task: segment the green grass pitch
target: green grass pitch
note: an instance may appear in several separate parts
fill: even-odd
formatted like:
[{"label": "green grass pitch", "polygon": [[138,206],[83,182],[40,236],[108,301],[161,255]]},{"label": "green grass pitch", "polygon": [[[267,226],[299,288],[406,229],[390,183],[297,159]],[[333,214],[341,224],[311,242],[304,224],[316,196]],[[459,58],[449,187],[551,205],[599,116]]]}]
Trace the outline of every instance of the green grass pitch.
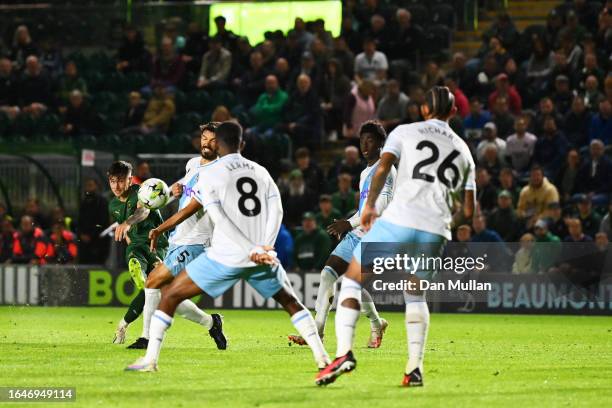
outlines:
[{"label": "green grass pitch", "polygon": [[[52,406],[148,407],[236,407],[247,406],[270,407],[403,407],[412,406],[501,407],[612,406],[612,317],[484,315],[432,315],[425,365],[425,387],[406,389],[400,387],[406,356],[405,327],[401,313],[382,313],[391,325],[379,350],[365,349],[369,323],[361,318],[356,339],[357,370],[324,389],[314,386],[315,367],[309,348],[287,345],[286,334],[294,332],[289,319],[282,311],[224,311],[226,330],[229,340],[228,351],[218,351],[203,328],[178,317],[170,330],[161,355],[159,373],[123,373],[123,368],[143,353],[111,343],[116,323],[125,310],[118,308],[74,308],[0,307],[0,386],[71,386],[77,389],[77,402]],[[335,350],[332,313],[325,343],[331,355]],[[140,335],[140,319],[128,331],[128,342]],[[29,405],[20,403],[12,406],[24,407]]]}]

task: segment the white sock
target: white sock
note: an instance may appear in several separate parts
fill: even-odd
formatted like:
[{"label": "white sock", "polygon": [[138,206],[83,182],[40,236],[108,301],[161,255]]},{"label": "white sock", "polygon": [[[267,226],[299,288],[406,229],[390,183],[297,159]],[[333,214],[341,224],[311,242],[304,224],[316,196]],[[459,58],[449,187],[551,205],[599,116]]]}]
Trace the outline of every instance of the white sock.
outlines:
[{"label": "white sock", "polygon": [[330,361],[329,357],[325,349],[319,336],[315,322],[310,313],[307,309],[304,309],[291,316],[291,320],[294,326],[302,337],[307,343],[311,349],[315,360],[319,368],[324,368]]},{"label": "white sock", "polygon": [[128,326],[130,324],[128,323],[123,319],[125,318],[122,318],[119,323],[118,326],[118,327],[122,327],[124,328]]},{"label": "white sock", "polygon": [[191,300],[187,299],[180,303],[177,308],[176,311],[179,315],[191,321],[199,324],[203,326],[208,330],[212,327],[213,321],[212,317],[197,307]]},{"label": "white sock", "polygon": [[315,315],[315,322],[319,335],[323,335],[327,319],[332,305],[336,287],[336,283],[338,276],[334,269],[329,266],[325,266],[321,272],[320,280],[315,307],[316,314]]},{"label": "white sock", "polygon": [[381,328],[382,324],[381,320],[375,305],[371,296],[367,290],[362,289],[362,297],[361,310],[369,319],[372,330],[376,330]]},{"label": "white sock", "polygon": [[405,295],[406,303],[406,310],[405,314],[408,344],[408,361],[406,367],[406,373],[409,373],[418,367],[423,374],[423,363],[425,347],[427,336],[430,317],[428,306],[423,295],[419,296],[411,295]]},{"label": "white sock", "polygon": [[141,337],[149,339],[149,335],[151,319],[160,302],[161,298],[161,293],[160,289],[145,288],[145,302],[143,310],[143,325]]},{"label": "white sock", "polygon": [[356,324],[360,313],[360,309],[354,309],[342,306],[342,302],[346,299],[355,299],[359,303],[361,296],[361,285],[355,281],[344,277],[342,283],[338,301],[335,322],[337,341],[337,346],[336,357],[340,357],[348,353],[352,348]]},{"label": "white sock", "polygon": [[173,318],[160,310],[156,310],[151,321],[150,330],[150,337],[145,357],[145,361],[157,363],[160,354],[161,346],[167,330],[172,325]]}]

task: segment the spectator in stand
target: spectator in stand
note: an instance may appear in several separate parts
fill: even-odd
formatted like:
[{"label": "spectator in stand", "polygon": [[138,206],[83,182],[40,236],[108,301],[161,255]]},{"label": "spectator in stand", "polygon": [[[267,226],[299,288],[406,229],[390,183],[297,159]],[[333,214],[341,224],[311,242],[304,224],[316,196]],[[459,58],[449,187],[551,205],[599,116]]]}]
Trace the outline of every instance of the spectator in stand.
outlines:
[{"label": "spectator in stand", "polygon": [[533,51],[527,65],[525,87],[529,94],[536,96],[540,95],[546,91],[549,85],[548,81],[554,65],[554,54],[549,48],[545,40],[539,36],[535,36],[532,41],[532,47]]},{"label": "spectator in stand", "polygon": [[[180,56],[176,51],[172,39],[168,37],[164,37],[161,41],[159,51],[154,59],[151,80],[151,87],[158,85],[165,87],[168,93],[173,93],[183,79],[185,72],[185,64]],[[146,88],[142,91],[149,93],[150,88]]]},{"label": "spectator in stand", "polygon": [[535,149],[534,158],[535,162],[539,164],[544,168],[546,173],[550,175],[556,175],[560,168],[566,155],[568,148],[568,142],[564,135],[558,130],[556,121],[553,117],[549,117],[544,120],[543,134],[539,136]]},{"label": "spectator in stand", "polygon": [[281,224],[274,246],[275,250],[277,253],[277,257],[283,267],[288,270],[292,268],[293,264],[294,244],[293,238],[290,232],[287,227],[283,224]]},{"label": "spectator in stand", "polygon": [[394,79],[390,79],[387,84],[387,91],[380,101],[377,108],[376,115],[377,119],[379,119],[387,132],[391,131],[404,120],[407,112],[407,106],[409,99],[407,95],[400,90],[400,85],[398,81]]},{"label": "spectator in stand", "polygon": [[576,95],[573,99],[570,111],[565,115],[563,128],[570,147],[578,149],[588,144],[588,132],[591,120],[591,113],[586,109],[584,97],[580,95]]},{"label": "spectator in stand", "polygon": [[593,76],[596,80],[598,84],[603,82],[605,75],[604,71],[598,67],[597,57],[595,53],[590,52],[585,54],[584,59],[583,67],[580,71],[578,79],[578,87],[583,90],[586,89],[586,81],[589,77]]},{"label": "spectator in stand", "polygon": [[401,65],[406,68],[414,67],[417,59],[418,52],[422,49],[423,35],[422,28],[413,23],[410,11],[404,8],[399,8],[396,12],[396,27],[389,46],[389,56],[392,61],[403,60],[408,64]]},{"label": "spectator in stand", "polygon": [[554,202],[548,205],[545,219],[549,227],[549,231],[555,235],[559,237],[564,237],[568,235],[568,230],[566,222],[567,220],[567,216],[564,217],[562,209],[560,203]]},{"label": "spectator in stand", "polygon": [[478,168],[476,174],[477,196],[477,200],[480,206],[481,211],[488,213],[495,208],[496,204],[497,194],[497,190],[491,181],[491,177],[487,169],[483,168]]},{"label": "spectator in stand", "polygon": [[223,16],[216,16],[214,21],[216,28],[216,32],[215,37],[219,39],[223,47],[231,52],[233,52],[236,47],[236,45],[238,38],[231,30],[227,30],[226,25],[226,18]]},{"label": "spectator in stand", "polygon": [[279,83],[279,85],[283,90],[287,90],[289,86],[290,76],[290,67],[288,61],[284,58],[281,57],[276,60],[273,72],[277,79]]},{"label": "spectator in stand", "polygon": [[24,209],[24,214],[29,216],[36,227],[40,227],[43,231],[49,228],[50,224],[48,218],[44,215],[40,205],[40,201],[36,198],[29,198],[26,203]]},{"label": "spectator in stand", "polygon": [[317,225],[316,219],[314,213],[310,212],[306,212],[303,216],[302,221],[302,232],[295,238],[294,253],[294,264],[298,269],[303,271],[318,270],[323,268],[331,250],[331,240],[328,234]]},{"label": "spectator in stand", "polygon": [[356,192],[352,187],[352,177],[348,172],[343,172],[338,175],[337,191],[332,194],[332,199],[333,207],[340,212],[342,216],[346,217],[353,212],[357,205]]},{"label": "spectator in stand", "polygon": [[20,109],[16,106],[18,98],[17,82],[18,80],[13,71],[12,63],[8,58],[0,57],[0,112],[5,112],[10,117],[14,118]]},{"label": "spectator in stand", "polygon": [[12,259],[13,253],[13,247],[15,230],[10,218],[11,217],[6,216],[4,217],[0,217],[0,263],[10,263]]},{"label": "spectator in stand", "polygon": [[[261,44],[259,48],[260,52],[262,53],[263,63],[266,70],[273,71],[276,60],[276,55],[277,55],[275,43],[271,39],[266,39]],[[313,44],[314,47],[314,41]]]},{"label": "spectator in stand", "polygon": [[208,48],[207,44],[208,42],[208,36],[203,32],[201,27],[198,22],[193,21],[188,24],[185,36],[185,45],[181,50],[182,58],[186,65],[187,70],[197,75],[197,73],[201,66],[201,58]]},{"label": "spectator in stand", "polygon": [[472,95],[477,97],[482,101],[486,101],[491,94],[491,93],[495,91],[495,85],[494,80],[500,72],[501,68],[498,64],[497,60],[493,54],[487,54],[484,58],[484,62],[481,70],[475,75],[476,79],[473,84]]},{"label": "spectator in stand", "polygon": [[580,155],[576,149],[571,149],[567,154],[565,163],[557,175],[554,183],[558,188],[563,202],[568,201],[575,190],[576,180],[579,180],[578,175],[580,167]]},{"label": "spectator in stand", "polygon": [[31,54],[26,60],[24,71],[17,85],[17,102],[24,112],[31,113],[35,115],[40,114],[45,111],[52,101],[51,82],[46,73],[44,73],[37,57]]},{"label": "spectator in stand", "polygon": [[597,201],[607,200],[606,196],[612,192],[612,161],[605,154],[605,148],[602,140],[594,139],[589,146],[589,156],[581,166],[576,177],[578,182],[574,191],[587,194],[595,198],[597,195]]},{"label": "spectator in stand", "polygon": [[515,47],[520,39],[520,36],[509,14],[505,13],[500,13],[496,20],[484,34],[484,39],[496,37],[499,41],[505,47],[511,50]]},{"label": "spectator in stand", "polygon": [[555,105],[560,115],[564,116],[570,109],[574,95],[574,94],[570,88],[570,82],[568,77],[564,75],[558,75],[555,80],[555,90],[552,96]]},{"label": "spectator in stand", "polygon": [[258,97],[265,91],[265,79],[268,75],[263,65],[263,57],[260,51],[253,51],[250,56],[250,68],[244,72],[240,78],[234,79],[234,85],[238,90],[238,95],[241,102],[245,109],[249,109],[256,102]]},{"label": "spectator in stand", "polygon": [[515,255],[514,262],[512,266],[512,274],[527,274],[532,272],[532,255],[535,239],[533,235],[529,233],[525,233],[520,239],[520,248]]},{"label": "spectator in stand", "polygon": [[70,231],[66,229],[63,222],[60,221],[53,224],[50,236],[50,240],[47,244],[45,259],[45,263],[60,264],[74,263],[77,260],[78,250],[74,234]]},{"label": "spectator in stand", "polygon": [[345,102],[343,117],[343,137],[349,140],[350,143],[358,143],[358,131],[362,123],[375,119],[376,110],[374,98],[375,92],[375,85],[370,81],[364,80],[352,89]]},{"label": "spectator in stand", "polygon": [[563,241],[566,242],[576,243],[579,242],[593,242],[593,238],[589,235],[584,233],[582,227],[581,221],[575,218],[571,218],[566,221],[568,227],[569,235],[565,237]]},{"label": "spectator in stand", "polygon": [[514,242],[519,238],[521,231],[521,223],[517,216],[513,207],[512,194],[509,190],[503,190],[499,192],[497,200],[497,206],[487,218],[487,223],[491,229],[497,232],[504,242]]},{"label": "spectator in stand", "polygon": [[146,105],[143,101],[140,93],[135,91],[129,92],[128,101],[128,107],[124,115],[122,123],[122,128],[124,129],[137,127],[141,125],[144,115],[146,109]]},{"label": "spectator in stand", "polygon": [[294,21],[294,27],[292,31],[297,35],[297,40],[302,50],[306,50],[310,48],[311,43],[314,38],[314,35],[306,29],[306,25],[303,19],[297,16]]},{"label": "spectator in stand", "polygon": [[457,112],[463,120],[469,115],[470,111],[470,105],[466,96],[463,92],[459,87],[456,78],[453,76],[448,75],[445,79],[445,86],[447,86],[455,98],[455,105],[457,108]]},{"label": "spectator in stand", "polygon": [[64,134],[72,137],[79,136],[86,134],[97,134],[101,126],[101,122],[97,114],[88,102],[84,100],[83,94],[78,90],[74,90],[70,93],[68,106],[63,116],[63,123],[61,127],[61,130]]},{"label": "spectator in stand", "polygon": [[282,198],[284,213],[284,222],[288,228],[294,228],[299,225],[303,213],[307,211],[312,211],[315,207],[317,198],[315,193],[307,187],[304,181],[302,173],[299,169],[294,169],[289,176],[289,190],[284,194]]},{"label": "spectator in stand", "polygon": [[305,147],[301,147],[296,150],[295,155],[295,162],[298,168],[301,172],[307,187],[317,195],[324,189],[324,176],[322,170],[312,158],[309,149]]},{"label": "spectator in stand", "polygon": [[331,195],[326,194],[322,194],[319,199],[319,211],[316,215],[316,220],[318,225],[322,228],[326,230],[328,226],[332,224],[333,222],[342,218],[342,214],[338,210],[333,207],[332,199]]},{"label": "spectator in stand", "polygon": [[47,251],[47,243],[42,228],[35,226],[33,218],[27,215],[21,217],[20,228],[13,236],[13,245],[12,262],[22,264],[44,264]]},{"label": "spectator in stand", "polygon": [[592,117],[589,129],[589,138],[591,141],[597,139],[601,140],[606,145],[612,145],[612,102],[608,99],[603,99],[599,104],[599,110],[597,114]]},{"label": "spectator in stand", "polygon": [[152,66],[152,56],[146,48],[141,33],[137,31],[135,27],[129,25],[124,29],[124,33],[121,45],[118,51],[117,57],[118,61],[116,67],[118,71],[124,72],[144,72],[149,73]]},{"label": "spectator in stand", "polygon": [[108,237],[101,238],[99,235],[109,222],[108,213],[108,202],[99,192],[99,187],[98,183],[95,179],[91,178],[84,181],[84,196],[79,207],[78,223],[79,253],[79,263],[86,264],[103,264],[108,256]]},{"label": "spectator in stand", "polygon": [[576,43],[576,39],[574,34],[568,27],[564,27],[559,33],[560,42],[561,48],[563,52],[566,56],[568,65],[572,72],[577,72],[579,68],[580,64],[583,59],[583,52],[580,46]]},{"label": "spectator in stand", "polygon": [[479,215],[474,217],[472,226],[474,231],[474,233],[471,238],[471,242],[486,243],[490,243],[503,242],[503,241],[499,234],[495,231],[487,228],[487,221],[486,217],[482,215]]},{"label": "spectator in stand", "polygon": [[323,112],[325,129],[331,136],[330,139],[335,140],[342,129],[341,126],[344,103],[351,89],[350,80],[343,72],[342,66],[338,60],[332,58],[328,62],[320,84],[320,90],[319,94],[322,99],[321,106]]},{"label": "spectator in stand", "polygon": [[362,50],[363,42],[362,36],[359,31],[354,28],[355,27],[352,15],[347,13],[345,13],[342,18],[341,29],[340,35],[344,40],[348,47],[353,53],[357,53]]},{"label": "spectator in stand", "polygon": [[334,45],[331,57],[339,62],[342,67],[344,74],[349,78],[354,78],[354,66],[355,56],[347,44],[346,39],[341,36],[334,39]]},{"label": "spectator in stand", "polygon": [[369,27],[366,32],[367,36],[375,41],[379,49],[386,54],[388,53],[388,47],[391,42],[391,37],[393,33],[387,28],[385,18],[380,14],[373,14],[370,18],[370,23]]},{"label": "spectator in stand", "polygon": [[498,177],[501,170],[505,165],[505,162],[501,157],[498,152],[498,148],[495,144],[491,144],[485,147],[483,155],[481,159],[478,163],[479,167],[487,169],[493,180],[497,180]]},{"label": "spectator in stand", "polygon": [[593,238],[600,228],[602,217],[597,212],[593,211],[592,202],[589,196],[585,194],[579,194],[575,197],[576,209],[575,216],[581,223],[581,228],[585,233]]},{"label": "spectator in stand", "polygon": [[152,177],[151,171],[150,170],[150,166],[148,162],[144,160],[137,162],[135,171],[132,177],[132,184],[140,185],[141,184],[148,179]]},{"label": "spectator in stand", "polygon": [[515,133],[508,137],[506,144],[506,154],[508,157],[513,169],[519,172],[525,171],[530,167],[537,140],[536,136],[531,133],[527,132],[527,119],[523,116],[519,116],[515,121]]},{"label": "spectator in stand", "polygon": [[424,119],[421,114],[420,106],[417,102],[413,101],[409,101],[407,105],[407,109],[406,116],[402,123],[403,124],[408,124],[423,121]]},{"label": "spectator in stand", "polygon": [[265,86],[266,91],[259,97],[256,103],[250,110],[250,114],[257,133],[261,133],[273,129],[281,123],[283,118],[283,111],[288,99],[287,93],[280,88],[278,80],[275,75],[268,75],[266,79]]},{"label": "spectator in stand", "polygon": [[13,40],[13,44],[10,56],[11,60],[14,61],[15,67],[19,70],[24,66],[28,57],[38,55],[38,50],[31,38],[28,27],[25,25],[19,25],[14,32]]},{"label": "spectator in stand", "polygon": [[218,122],[233,121],[237,120],[231,115],[231,113],[227,107],[223,105],[218,105],[212,113],[211,116],[211,121],[214,122]]},{"label": "spectator in stand", "polygon": [[538,218],[542,217],[549,204],[555,202],[559,202],[559,194],[557,188],[544,176],[544,172],[542,167],[536,165],[531,168],[529,182],[521,191],[517,207],[517,215],[521,218],[528,219],[528,226],[531,226]]},{"label": "spectator in stand", "polygon": [[482,109],[482,105],[480,101],[477,97],[472,97],[470,100],[470,112],[464,120],[464,128],[469,141],[478,141],[481,137],[482,130],[487,123],[491,121],[491,114],[487,111]]},{"label": "spectator in stand", "polygon": [[507,153],[506,150],[506,142],[502,139],[497,136],[497,128],[493,122],[488,122],[484,127],[482,137],[483,135],[482,139],[477,147],[476,156],[478,162],[482,161],[484,157],[485,150],[490,146],[495,146],[497,150],[499,161],[502,162]]},{"label": "spectator in stand", "polygon": [[493,109],[493,121],[497,127],[498,134],[501,138],[505,140],[513,131],[514,127],[515,117],[511,114],[509,110],[508,99],[501,96],[496,99],[496,103]]},{"label": "spectator in stand", "polygon": [[149,101],[145,111],[142,123],[139,131],[144,134],[148,134],[154,132],[159,132],[166,133],[169,127],[176,110],[173,98],[167,94],[166,87],[160,83],[156,83],[153,88],[153,96]]},{"label": "spectator in stand", "polygon": [[387,59],[384,53],[376,50],[376,42],[371,38],[367,38],[363,43],[363,52],[357,55],[355,59],[354,70],[356,82],[360,83],[366,80],[370,81],[378,87],[379,85],[383,84],[387,77],[388,63]]},{"label": "spectator in stand", "polygon": [[606,98],[605,97],[599,88],[599,84],[598,79],[593,75],[591,75],[586,78],[585,83],[584,101],[586,106],[589,111],[594,112],[598,111],[599,103]]},{"label": "spectator in stand", "polygon": [[213,89],[226,87],[228,82],[232,61],[232,54],[227,49],[223,48],[219,37],[214,37],[209,40],[209,49],[203,56],[198,80],[196,85],[198,88]]},{"label": "spectator in stand", "polygon": [[608,205],[608,211],[604,217],[603,218],[600,224],[600,231],[606,234],[609,240],[612,240],[612,203],[611,201]]},{"label": "spectator in stand", "polygon": [[335,163],[328,175],[328,179],[334,186],[329,190],[334,190],[337,182],[337,178],[340,173],[346,173],[350,174],[353,180],[352,187],[355,190],[359,190],[359,179],[361,173],[366,166],[360,156],[359,149],[355,146],[350,145],[350,146],[345,147],[342,158]]},{"label": "spectator in stand", "polygon": [[292,94],[285,106],[283,129],[290,135],[295,146],[299,147],[304,146],[315,147],[319,145],[321,137],[322,123],[322,118],[319,100],[312,86],[311,78],[304,74],[297,78],[296,89]]},{"label": "spectator in stand", "polygon": [[451,65],[452,68],[448,75],[454,77],[457,83],[457,86],[461,88],[464,92],[471,95],[471,90],[472,86],[471,81],[473,80],[472,73],[468,70],[466,66],[467,58],[463,52],[457,52],[453,54]]},{"label": "spectator in stand", "polygon": [[521,188],[517,184],[515,179],[513,170],[509,167],[505,167],[500,170],[498,181],[499,188],[510,192],[512,197],[512,202],[515,206],[518,201],[520,194]]},{"label": "spectator in stand", "polygon": [[548,272],[549,268],[555,264],[560,253],[561,249],[560,242],[560,238],[549,231],[547,222],[543,218],[537,220],[534,225],[534,231],[536,239],[532,254],[532,269],[533,273],[543,273]]},{"label": "spectator in stand", "polygon": [[556,123],[559,124],[563,123],[563,119],[558,113],[553,101],[550,97],[546,96],[540,100],[538,110],[535,119],[535,123],[533,124],[534,134],[539,137],[544,131],[544,123],[548,117],[553,117]]},{"label": "spectator in stand", "polygon": [[54,80],[58,78],[62,72],[64,66],[62,54],[61,50],[56,41],[50,37],[42,39],[39,56],[39,60],[45,72]]},{"label": "spectator in stand", "polygon": [[507,74],[501,73],[495,78],[495,91],[490,94],[488,100],[489,107],[496,106],[497,99],[501,97],[507,98],[510,110],[515,115],[519,115],[522,111],[522,99],[515,87],[511,85]]},{"label": "spectator in stand", "polygon": [[433,61],[429,61],[425,67],[425,71],[421,79],[420,85],[423,89],[428,90],[434,86],[440,86],[444,84],[444,72],[442,71],[437,63]]},{"label": "spectator in stand", "polygon": [[74,61],[68,61],[65,65],[64,74],[60,77],[58,85],[57,96],[60,102],[61,103],[65,104],[69,101],[71,92],[78,90],[85,95],[87,94],[87,85],[84,79],[80,76],[76,65]]}]

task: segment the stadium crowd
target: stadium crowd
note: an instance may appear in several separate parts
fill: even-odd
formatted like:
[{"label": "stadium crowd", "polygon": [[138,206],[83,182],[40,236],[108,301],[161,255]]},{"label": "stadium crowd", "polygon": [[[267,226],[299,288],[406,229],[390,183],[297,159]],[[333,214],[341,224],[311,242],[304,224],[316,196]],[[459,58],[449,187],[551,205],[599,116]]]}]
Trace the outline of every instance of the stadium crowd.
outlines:
[{"label": "stadium crowd", "polygon": [[[358,149],[360,123],[377,118],[390,133],[396,126],[422,120],[420,109],[426,90],[434,85],[447,85],[455,96],[458,110],[450,125],[469,145],[476,160],[479,213],[471,225],[460,225],[454,233],[459,242],[522,242],[512,270],[517,273],[542,271],[530,257],[531,242],[592,242],[604,247],[612,237],[612,162],[609,157],[612,143],[612,75],[609,68],[612,49],[612,2],[568,1],[550,12],[545,26],[531,26],[519,33],[509,15],[502,13],[483,37],[482,47],[472,59],[459,52],[445,59],[445,53],[433,48],[427,22],[414,19],[410,10],[373,0],[345,2],[340,36],[333,37],[322,20],[306,22],[298,17],[289,33],[269,32],[259,45],[228,30],[224,17],[215,18],[216,35],[209,37],[196,22],[188,24],[183,32],[174,25],[167,26],[154,53],[146,47],[138,27],[126,26],[122,44],[112,57],[113,78],[128,78],[131,89],[111,98],[94,74],[81,74],[87,65],[79,52],[64,57],[60,49],[42,49],[23,24],[15,29],[12,46],[0,51],[0,121],[6,134],[17,133],[25,121],[48,121],[66,138],[99,137],[111,127],[123,144],[135,137],[163,136],[179,149],[179,136],[190,135],[203,120],[238,120],[246,129],[247,147],[244,154],[267,165],[277,179],[286,215],[277,246],[284,263],[300,269],[320,269],[336,241],[324,231],[333,220],[347,217],[357,209],[359,176],[365,165]],[[1,213],[0,262],[75,262],[79,243],[80,262],[103,262],[109,244],[96,236],[108,223],[103,187],[89,179],[77,221],[72,225],[59,208],[46,220],[35,198],[29,201],[20,219]],[[291,141],[293,161],[270,157],[268,147],[281,135]],[[325,168],[317,162],[319,153],[340,146],[343,154]]]}]

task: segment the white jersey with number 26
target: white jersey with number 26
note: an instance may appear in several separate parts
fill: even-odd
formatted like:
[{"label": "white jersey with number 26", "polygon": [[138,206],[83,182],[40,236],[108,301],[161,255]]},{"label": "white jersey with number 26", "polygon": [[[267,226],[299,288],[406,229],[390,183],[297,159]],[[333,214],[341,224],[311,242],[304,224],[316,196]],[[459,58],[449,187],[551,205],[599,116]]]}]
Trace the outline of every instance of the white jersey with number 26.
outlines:
[{"label": "white jersey with number 26", "polygon": [[207,253],[210,258],[222,264],[233,267],[248,267],[256,265],[249,260],[249,250],[239,245],[239,233],[255,245],[274,245],[282,219],[282,207],[279,190],[267,170],[260,165],[236,153],[223,156],[214,162],[201,168],[197,189],[196,199],[202,204],[205,210],[211,211],[211,206],[217,206],[238,230],[224,227],[213,218],[215,224],[210,247]]},{"label": "white jersey with number 26", "polygon": [[381,153],[391,153],[399,159],[399,164],[394,197],[380,218],[397,225],[437,234],[451,239],[450,225],[452,220],[452,208],[453,198],[463,190],[475,190],[475,165],[468,146],[450,127],[446,122],[436,119],[432,119],[427,121],[398,126],[389,136]]}]

